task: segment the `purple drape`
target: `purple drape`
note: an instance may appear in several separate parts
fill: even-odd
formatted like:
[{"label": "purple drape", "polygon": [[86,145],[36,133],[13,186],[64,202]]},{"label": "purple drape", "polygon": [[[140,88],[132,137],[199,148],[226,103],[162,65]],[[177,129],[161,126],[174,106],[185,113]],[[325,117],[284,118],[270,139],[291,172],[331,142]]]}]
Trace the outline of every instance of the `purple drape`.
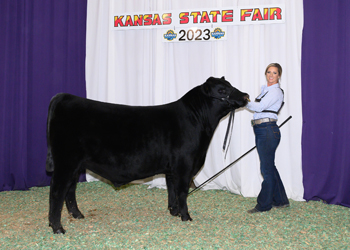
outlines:
[{"label": "purple drape", "polygon": [[85,84],[85,45],[87,0],[37,0],[33,1],[15,0],[0,0],[0,139],[0,191],[7,190],[24,190],[30,187],[48,185],[50,179],[45,170],[46,148],[46,119],[49,102],[52,96],[60,92],[66,92],[86,97]]},{"label": "purple drape", "polygon": [[332,0],[304,0],[304,24],[302,50],[302,93],[303,115],[302,156],[304,195],[305,200],[322,200],[328,203],[342,205],[350,207],[350,159],[349,155],[350,149],[350,34],[350,1]]}]

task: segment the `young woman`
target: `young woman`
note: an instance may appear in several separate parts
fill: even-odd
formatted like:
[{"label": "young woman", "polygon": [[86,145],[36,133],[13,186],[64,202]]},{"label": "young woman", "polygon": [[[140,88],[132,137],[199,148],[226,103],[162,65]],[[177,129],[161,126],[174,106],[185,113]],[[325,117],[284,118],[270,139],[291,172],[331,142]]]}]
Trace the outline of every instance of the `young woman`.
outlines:
[{"label": "young woman", "polygon": [[281,136],[280,131],[276,123],[278,118],[277,116],[279,111],[283,104],[284,94],[279,85],[279,81],[282,74],[282,67],[277,63],[271,63],[266,68],[265,73],[267,84],[262,87],[261,94],[256,98],[255,102],[249,102],[246,107],[250,110],[254,112],[252,124],[255,135],[255,140],[260,162],[260,168],[263,179],[261,190],[257,198],[257,205],[252,209],[248,210],[248,213],[257,213],[271,210],[272,207],[283,208],[289,206],[289,202],[282,182],[275,164],[275,155],[276,149],[279,144]]}]

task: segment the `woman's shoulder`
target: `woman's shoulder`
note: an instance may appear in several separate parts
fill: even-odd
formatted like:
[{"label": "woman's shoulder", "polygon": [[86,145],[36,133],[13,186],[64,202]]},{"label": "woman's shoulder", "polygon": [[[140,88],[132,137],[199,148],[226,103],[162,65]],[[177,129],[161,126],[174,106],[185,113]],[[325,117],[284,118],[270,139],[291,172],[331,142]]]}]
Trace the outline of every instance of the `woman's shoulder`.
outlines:
[{"label": "woman's shoulder", "polygon": [[271,88],[267,91],[272,95],[279,95],[277,96],[282,95],[284,95],[284,91],[276,84],[278,86],[273,86],[275,85],[268,87]]},{"label": "woman's shoulder", "polygon": [[273,91],[278,92],[282,91],[283,93],[283,91],[280,86],[279,84],[275,84],[273,85],[268,87],[269,89],[269,91]]}]

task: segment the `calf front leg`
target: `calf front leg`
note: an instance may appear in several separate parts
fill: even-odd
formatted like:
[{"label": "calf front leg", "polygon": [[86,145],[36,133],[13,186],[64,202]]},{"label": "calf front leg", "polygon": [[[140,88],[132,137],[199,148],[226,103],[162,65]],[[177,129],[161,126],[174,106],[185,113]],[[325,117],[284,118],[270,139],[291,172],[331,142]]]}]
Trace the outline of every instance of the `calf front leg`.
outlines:
[{"label": "calf front leg", "polygon": [[182,179],[179,179],[179,180],[175,186],[176,186],[176,190],[175,190],[178,203],[179,213],[180,216],[182,221],[192,221],[192,219],[189,214],[188,212],[187,199],[189,189],[190,181],[193,178],[186,178],[182,177]]},{"label": "calf front leg", "polygon": [[182,221],[192,221],[192,219],[189,214],[188,209],[187,202],[188,188],[184,191],[180,191],[179,196],[178,194],[179,206],[179,213]]},{"label": "calf front leg", "polygon": [[173,175],[171,174],[166,174],[166,180],[168,195],[168,208],[170,212],[171,215],[175,216],[179,216],[178,200],[176,196],[174,184]]}]

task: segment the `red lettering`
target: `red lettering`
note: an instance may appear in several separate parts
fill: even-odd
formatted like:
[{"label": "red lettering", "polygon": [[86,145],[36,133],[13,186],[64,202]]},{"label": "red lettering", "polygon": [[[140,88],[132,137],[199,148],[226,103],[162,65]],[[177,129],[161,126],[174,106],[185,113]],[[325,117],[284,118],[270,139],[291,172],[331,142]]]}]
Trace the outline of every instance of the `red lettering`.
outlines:
[{"label": "red lettering", "polygon": [[152,25],[152,16],[154,15],[150,14],[146,14],[145,16],[144,14],[144,22],[145,20],[144,25],[148,26],[151,25]]},{"label": "red lettering", "polygon": [[125,26],[133,26],[133,21],[130,15],[129,14],[126,18]]},{"label": "red lettering", "polygon": [[281,12],[282,12],[281,8],[270,8],[270,20],[275,20],[275,16],[277,19],[278,20],[282,19]]},{"label": "red lettering", "polygon": [[158,25],[156,24],[161,25],[162,24],[160,18],[158,14],[155,14],[154,17],[152,25]]},{"label": "red lettering", "polygon": [[193,16],[193,23],[198,23],[198,15],[202,14],[199,12],[191,12],[191,16]]},{"label": "red lettering", "polygon": [[250,16],[252,11],[252,9],[241,9],[241,16],[240,21],[245,21],[245,18]]},{"label": "red lettering", "polygon": [[264,20],[268,20],[268,8],[264,8]]},{"label": "red lettering", "polygon": [[209,23],[210,23],[210,19],[208,13],[205,11],[203,11],[200,23],[206,23],[204,22]]},{"label": "red lettering", "polygon": [[119,26],[123,27],[124,25],[122,20],[124,16],[118,16],[120,17],[116,16],[114,18],[114,27],[118,27]]},{"label": "red lettering", "polygon": [[171,19],[171,15],[173,14],[169,13],[164,13],[162,16],[163,21],[163,25],[167,25],[171,24],[172,20]]},{"label": "red lettering", "polygon": [[142,26],[143,15],[138,15],[140,16],[134,15],[134,26]]},{"label": "red lettering", "polygon": [[259,9],[254,9],[254,13],[252,19],[252,21],[259,20],[263,20],[261,13]]},{"label": "red lettering", "polygon": [[222,15],[222,22],[233,22],[233,10],[223,10]]},{"label": "red lettering", "polygon": [[212,20],[213,18],[212,22],[214,23],[215,22],[216,24],[217,20],[217,15],[221,14],[220,13],[220,11],[212,11],[211,10],[210,15],[212,15]]},{"label": "red lettering", "polygon": [[189,20],[188,15],[189,17],[189,12],[183,12],[179,14],[180,22],[180,24],[185,24],[189,23]]}]

